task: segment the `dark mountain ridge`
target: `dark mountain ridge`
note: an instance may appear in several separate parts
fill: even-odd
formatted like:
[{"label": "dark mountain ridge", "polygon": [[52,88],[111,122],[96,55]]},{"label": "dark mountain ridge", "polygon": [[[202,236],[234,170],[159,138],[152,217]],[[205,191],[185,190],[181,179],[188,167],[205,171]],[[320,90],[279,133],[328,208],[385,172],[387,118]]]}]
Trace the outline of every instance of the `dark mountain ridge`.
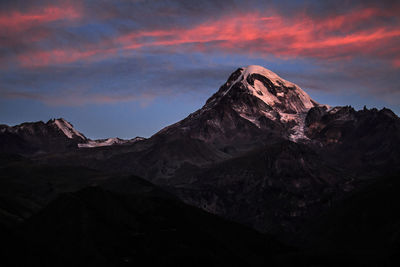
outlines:
[{"label": "dark mountain ridge", "polygon": [[388,109],[365,109],[357,111],[350,107],[331,107],[320,104],[313,100],[298,86],[259,66],[249,66],[235,71],[214,95],[210,97],[202,108],[180,121],[163,129],[148,139],[117,146],[66,149],[32,157],[33,162],[57,167],[62,165],[81,166],[102,172],[132,174],[142,177],[164,188],[185,202],[226,218],[248,225],[261,231],[275,234],[292,243],[308,224],[321,214],[353,194],[379,181],[380,177],[400,173],[400,118]]},{"label": "dark mountain ridge", "polygon": [[[400,118],[390,110],[365,109],[357,111],[350,107],[331,107],[317,103],[296,85],[259,66],[250,66],[236,70],[202,108],[180,121],[159,131],[150,138],[90,140],[63,119],[13,126],[0,125],[0,228],[5,262],[26,265],[25,260],[44,266],[65,265],[129,266],[135,264],[165,266],[195,264],[217,266],[234,265],[257,266],[266,264],[280,266],[396,266],[398,245],[397,192],[400,188],[398,181],[400,170]],[[231,221],[247,225],[268,235],[258,233]],[[299,249],[288,248],[270,236],[276,236],[279,240]],[[186,204],[226,218],[221,219]]]},{"label": "dark mountain ridge", "polygon": [[169,193],[138,177],[111,175],[79,167],[64,166],[55,168],[51,166],[41,165],[20,157],[1,161],[0,188],[0,266],[169,266],[185,265],[202,266],[231,266],[237,264],[245,266],[259,266],[274,263],[275,254],[283,253],[291,250],[270,236],[261,234],[252,229],[223,219],[194,207],[188,206]]},{"label": "dark mountain ridge", "polygon": [[86,137],[74,129],[70,123],[63,119],[51,119],[46,123],[39,121],[40,122],[24,123],[12,127],[5,125],[0,125],[0,152],[15,153],[25,155],[43,154],[46,153],[67,151],[76,147],[78,143],[87,141]]},{"label": "dark mountain ridge", "polygon": [[95,140],[91,140],[75,129],[72,124],[62,118],[57,119],[52,119],[45,123],[43,121],[33,122],[27,122],[14,126],[0,125],[0,153],[12,153],[27,156],[38,156],[46,154],[60,153],[77,150],[79,148],[90,148],[106,146],[130,144],[146,139],[142,137],[138,137],[128,140],[117,138],[111,138]]}]

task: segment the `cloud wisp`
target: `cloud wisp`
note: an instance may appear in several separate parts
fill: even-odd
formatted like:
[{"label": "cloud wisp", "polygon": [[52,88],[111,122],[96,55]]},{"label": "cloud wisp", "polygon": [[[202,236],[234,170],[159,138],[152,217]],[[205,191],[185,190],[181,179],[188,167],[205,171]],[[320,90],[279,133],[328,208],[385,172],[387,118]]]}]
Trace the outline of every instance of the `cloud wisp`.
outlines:
[{"label": "cloud wisp", "polygon": [[[382,3],[371,1],[364,2],[355,1],[350,4],[346,2],[327,1],[317,4],[312,1],[306,1],[303,8],[288,8],[297,6],[296,1],[251,1],[245,5],[239,1],[206,1],[196,6],[188,5],[186,1],[170,1],[168,5],[164,2],[130,1],[72,1],[41,1],[39,5],[30,1],[24,9],[10,1],[0,13],[0,75],[0,89],[8,98],[25,98],[36,99],[47,104],[51,102],[62,105],[48,95],[48,88],[62,88],[53,85],[56,78],[72,87],[85,88],[98,86],[103,79],[95,74],[97,70],[110,62],[118,67],[118,62],[133,61],[135,71],[124,75],[120,75],[118,68],[106,68],[110,77],[115,77],[115,84],[121,84],[132,91],[115,92],[113,85],[103,87],[100,93],[96,90],[77,93],[64,98],[64,103],[85,103],[109,103],[122,102],[127,99],[142,99],[143,91],[139,87],[151,88],[151,97],[164,94],[167,87],[170,94],[174,89],[167,83],[176,82],[176,86],[187,86],[188,82],[181,82],[185,77],[188,63],[181,63],[199,55],[210,58],[218,54],[229,58],[242,57],[248,62],[255,58],[283,63],[305,61],[321,68],[311,77],[307,77],[305,83],[321,84],[319,76],[327,77],[323,88],[343,90],[334,77],[340,77],[346,80],[346,86],[362,90],[368,94],[375,95],[385,92],[385,98],[400,91],[395,84],[399,83],[400,54],[400,5],[390,1]],[[153,75],[166,78],[164,82],[146,80],[128,85],[132,80],[132,76],[146,78],[140,68],[153,70]],[[23,81],[16,81],[13,86],[8,80],[9,75],[13,80],[18,73]],[[199,70],[207,68],[206,60],[202,60],[202,65],[196,66]],[[88,78],[75,78],[83,69]],[[209,84],[204,76],[203,83],[193,87],[198,88]],[[363,73],[374,76],[375,80],[362,77]],[[179,71],[167,71],[169,65]],[[145,63],[141,67],[135,63],[139,60]],[[55,75],[53,69],[60,70],[62,74]],[[176,55],[183,55],[184,59],[176,60]],[[380,84],[384,84],[386,88],[378,88]],[[31,89],[36,93],[29,93]]]},{"label": "cloud wisp", "polygon": [[[188,52],[200,52],[221,51],[225,53],[236,53],[254,55],[265,57],[271,55],[285,59],[298,58],[305,58],[321,60],[338,60],[359,57],[368,57],[388,60],[395,67],[399,67],[400,41],[400,22],[394,23],[383,23],[383,21],[393,18],[400,10],[383,10],[375,8],[366,8],[359,10],[352,10],[345,14],[335,14],[322,18],[314,18],[306,14],[297,14],[297,16],[288,18],[277,12],[268,16],[255,12],[244,14],[232,14],[215,19],[210,19],[197,25],[186,27],[179,25],[173,28],[163,29],[132,29],[116,35],[108,36],[103,36],[101,41],[94,42],[50,49],[38,48],[17,53],[15,60],[23,67],[36,67],[60,64],[66,64],[78,61],[89,62],[97,61],[106,58],[124,55],[130,51],[135,50],[156,48],[171,52],[182,49]],[[76,18],[78,14],[67,10],[65,17]],[[48,19],[59,19],[58,11]],[[370,24],[371,18],[376,19],[376,23]],[[51,42],[52,36],[48,36],[46,41]]]}]

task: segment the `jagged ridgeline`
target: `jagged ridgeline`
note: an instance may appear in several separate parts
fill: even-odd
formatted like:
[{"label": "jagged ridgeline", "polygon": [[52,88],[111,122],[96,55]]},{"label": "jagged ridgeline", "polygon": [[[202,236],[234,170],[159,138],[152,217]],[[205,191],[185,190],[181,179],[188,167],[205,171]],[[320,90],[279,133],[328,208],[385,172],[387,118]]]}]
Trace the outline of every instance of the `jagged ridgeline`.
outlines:
[{"label": "jagged ridgeline", "polygon": [[[0,150],[9,171],[3,180],[3,203],[14,203],[4,210],[22,220],[39,210],[61,192],[71,191],[113,180],[114,175],[136,175],[156,185],[186,203],[227,219],[246,225],[261,232],[272,234],[282,241],[295,246],[309,245],[324,248],[352,244],[345,248],[364,258],[372,259],[367,249],[377,250],[378,258],[386,253],[391,254],[398,239],[393,226],[400,225],[397,216],[387,216],[387,225],[372,219],[379,229],[388,229],[389,233],[382,234],[386,239],[376,237],[362,242],[344,241],[354,236],[343,225],[349,225],[356,229],[359,221],[366,225],[354,238],[369,234],[364,229],[372,229],[357,210],[366,210],[363,199],[371,203],[385,195],[391,201],[397,199],[393,192],[397,191],[398,183],[394,182],[400,171],[400,118],[389,109],[364,109],[358,111],[349,106],[333,107],[318,103],[297,85],[283,79],[273,72],[262,67],[252,65],[233,72],[225,83],[208,99],[203,107],[182,120],[163,129],[148,138],[90,140],[76,130],[64,119],[51,120],[46,123],[26,123],[12,127],[0,125]],[[293,261],[304,260],[308,257],[323,257],[328,253],[331,258],[339,259],[346,254],[335,247],[332,255],[330,251],[314,251],[307,256],[291,254]],[[378,207],[364,214],[369,218],[395,213],[396,206],[388,204],[379,211]],[[38,175],[39,179],[28,179],[30,173],[35,173],[37,165],[51,166],[44,176]],[[20,171],[27,170],[15,179],[11,174],[17,165]],[[316,237],[321,234],[321,229],[330,229],[330,233],[324,234],[325,239]],[[119,186],[129,193],[132,185]],[[89,194],[104,194],[84,191],[75,195]],[[389,190],[387,183],[391,184],[396,190]],[[61,199],[68,202],[73,195]],[[21,155],[27,157],[16,163]],[[374,191],[375,185],[380,187],[379,192]],[[354,198],[356,204],[347,206]],[[337,235],[333,243],[327,241]],[[71,170],[77,173],[77,177],[71,174]],[[362,254],[355,253],[359,248]],[[339,219],[335,214],[342,214]],[[393,234],[393,239],[386,240]],[[341,220],[349,220],[348,224]]]}]

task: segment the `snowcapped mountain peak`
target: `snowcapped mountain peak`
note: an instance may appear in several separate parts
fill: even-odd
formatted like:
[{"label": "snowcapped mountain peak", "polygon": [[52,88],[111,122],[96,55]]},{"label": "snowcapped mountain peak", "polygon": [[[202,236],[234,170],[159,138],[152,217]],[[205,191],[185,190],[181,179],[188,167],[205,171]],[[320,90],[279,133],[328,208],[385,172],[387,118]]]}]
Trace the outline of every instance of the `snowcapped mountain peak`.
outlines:
[{"label": "snowcapped mountain peak", "polygon": [[275,73],[263,67],[256,65],[251,65],[242,69],[242,73],[238,80],[248,89],[250,93],[278,111],[286,113],[300,113],[308,111],[311,108],[319,104],[312,100],[309,95],[298,86],[297,85],[282,78]]},{"label": "snowcapped mountain peak", "polygon": [[282,78],[275,73],[263,67],[256,65],[251,65],[244,68],[240,68],[230,75],[230,76],[226,83],[221,87],[219,91],[208,100],[205,106],[206,109],[211,108],[218,103],[219,103],[222,98],[229,97],[233,97],[233,99],[240,100],[246,95],[251,95],[257,98],[267,105],[268,110],[272,109],[279,113],[298,114],[306,112],[311,108],[319,105],[316,101],[312,100],[310,96],[297,85]]},{"label": "snowcapped mountain peak", "polygon": [[291,129],[289,137],[293,141],[306,138],[304,134],[304,120],[307,112],[312,108],[321,105],[315,101],[304,91],[297,85],[282,78],[275,73],[261,66],[255,65],[251,65],[238,69],[232,73],[225,84],[221,86],[220,90],[207,100],[206,105],[197,113],[192,116],[198,116],[207,111],[212,109],[221,103],[228,104],[241,117],[249,121],[260,128],[264,118],[286,125]]},{"label": "snowcapped mountain peak", "polygon": [[[251,136],[255,134],[268,133],[280,131],[281,135],[293,141],[308,139],[304,133],[305,118],[309,110],[314,107],[321,106],[297,85],[282,78],[275,73],[263,67],[255,65],[251,65],[243,68],[239,68],[231,74],[225,83],[210,97],[202,108],[191,114],[185,119],[161,130],[157,135],[176,134],[177,130],[183,134],[188,134],[202,140],[218,140],[235,138],[239,136]],[[204,130],[198,132],[192,132],[198,127]]]},{"label": "snowcapped mountain peak", "polygon": [[63,118],[59,118],[57,119],[53,119],[48,122],[48,123],[53,125],[63,132],[67,138],[68,137],[70,139],[76,138],[76,137],[81,139],[86,140],[86,137],[75,129],[74,129],[73,125]]},{"label": "snowcapped mountain peak", "polygon": [[269,79],[273,84],[277,86],[281,86],[283,85],[287,87],[298,87],[298,86],[290,82],[285,80],[280,77],[275,73],[261,66],[257,65],[250,65],[245,68],[243,68],[243,75],[246,80],[248,76],[254,74],[258,74],[263,76]]}]

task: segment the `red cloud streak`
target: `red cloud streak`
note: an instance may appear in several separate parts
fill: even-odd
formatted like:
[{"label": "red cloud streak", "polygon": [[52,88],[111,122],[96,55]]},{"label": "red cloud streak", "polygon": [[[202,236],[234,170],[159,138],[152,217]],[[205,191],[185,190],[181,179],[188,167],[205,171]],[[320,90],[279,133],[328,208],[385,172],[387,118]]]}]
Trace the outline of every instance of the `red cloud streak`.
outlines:
[{"label": "red cloud streak", "polygon": [[[89,61],[113,56],[117,51],[121,52],[150,47],[158,47],[169,49],[186,45],[194,51],[217,50],[229,53],[248,53],[263,56],[272,55],[285,58],[294,58],[301,57],[322,59],[331,59],[350,58],[357,56],[377,57],[391,61],[394,67],[400,67],[400,27],[397,15],[399,10],[384,10],[367,8],[357,11],[351,10],[351,14],[331,16],[319,19],[304,15],[293,18],[287,18],[281,15],[265,16],[257,14],[232,15],[203,23],[187,29],[178,28],[165,30],[137,31],[122,35],[114,39],[112,49],[109,41],[89,46],[85,50],[72,48],[64,50],[57,49],[48,51],[39,51],[20,54],[18,58],[19,63],[26,67],[45,66],[53,64],[70,63],[76,61]],[[32,17],[19,15],[14,15],[13,25],[23,25],[24,21],[36,20]],[[387,24],[383,22],[385,18],[396,18],[395,23]],[[52,18],[57,18],[59,13],[55,11]],[[71,11],[70,17],[77,15]],[[5,22],[0,17],[0,25]]]},{"label": "red cloud streak", "polygon": [[16,11],[9,13],[0,13],[0,28],[6,29],[13,32],[18,31],[22,31],[32,27],[54,21],[66,19],[71,20],[81,17],[81,13],[76,7],[70,6],[66,6],[64,7],[46,7],[42,9],[34,11],[23,13]]}]

